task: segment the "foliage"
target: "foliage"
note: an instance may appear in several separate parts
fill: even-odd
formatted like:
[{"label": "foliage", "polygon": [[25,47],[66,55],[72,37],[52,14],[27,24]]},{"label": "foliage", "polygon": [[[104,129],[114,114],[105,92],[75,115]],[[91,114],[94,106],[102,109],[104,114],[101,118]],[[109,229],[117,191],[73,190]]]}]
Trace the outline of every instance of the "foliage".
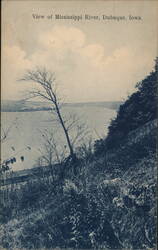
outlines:
[{"label": "foliage", "polygon": [[156,160],[156,136],[155,129],[149,129],[148,133],[143,136],[135,136],[142,131],[138,129],[132,140],[119,140],[124,137],[132,130],[139,128],[147,122],[151,121],[156,118],[155,99],[156,101],[156,71],[154,71],[139,84],[137,85],[138,91],[131,95],[128,99],[120,108],[117,117],[110,125],[107,140],[97,140],[94,145],[95,155],[93,151],[92,143],[82,145],[76,149],[77,158],[72,161],[66,159],[55,164],[53,169],[52,160],[52,150],[56,149],[53,139],[46,136],[47,161],[50,166],[49,175],[44,172],[33,180],[22,184],[8,186],[0,190],[0,195],[4,198],[1,200],[0,235],[1,248],[14,249],[51,249],[55,248],[94,249],[155,249],[156,245],[156,170],[155,162]]},{"label": "foliage", "polygon": [[136,85],[137,91],[130,96],[128,98],[120,107],[118,111],[117,116],[114,120],[112,120],[110,125],[107,137],[104,141],[104,146],[102,139],[100,142],[96,142],[96,153],[104,151],[108,148],[108,149],[117,147],[120,143],[122,139],[126,137],[129,132],[136,129],[140,127],[146,123],[153,120],[157,118],[157,105],[158,101],[157,90],[157,75],[158,71],[157,70],[158,60],[156,60],[155,70],[150,73],[147,77]]},{"label": "foliage", "polygon": [[150,154],[145,159],[141,159],[136,164],[130,162],[131,166],[128,170],[115,174],[113,170],[104,172],[100,167],[103,163],[104,159],[93,160],[91,163],[83,162],[80,172],[76,178],[66,179],[62,182],[57,181],[54,183],[53,179],[43,178],[36,181],[30,182],[12,191],[9,195],[10,196],[8,206],[6,201],[2,208],[3,214],[7,213],[1,222],[2,223],[0,240],[2,246],[9,249],[16,248],[20,249],[23,248],[35,249],[40,248],[62,248],[89,249],[93,248],[100,249],[119,249],[123,248],[130,249],[139,249],[154,248],[155,244],[155,219],[156,171],[154,154]]}]

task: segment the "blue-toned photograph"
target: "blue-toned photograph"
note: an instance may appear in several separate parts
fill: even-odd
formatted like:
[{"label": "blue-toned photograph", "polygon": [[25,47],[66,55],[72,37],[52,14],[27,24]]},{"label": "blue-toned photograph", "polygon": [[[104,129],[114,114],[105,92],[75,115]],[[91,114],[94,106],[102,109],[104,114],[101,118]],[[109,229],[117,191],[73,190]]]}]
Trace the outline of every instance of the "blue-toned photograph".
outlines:
[{"label": "blue-toned photograph", "polygon": [[128,1],[117,0],[105,1],[98,0],[88,1],[76,1],[72,0],[58,1],[31,1],[2,1],[1,52],[1,134],[0,191],[0,250],[84,250],[106,250],[110,249],[125,250],[156,250],[156,224],[157,216],[156,212],[157,166],[156,162],[158,122],[158,91],[157,87],[158,65],[158,6],[157,1],[148,0]]}]

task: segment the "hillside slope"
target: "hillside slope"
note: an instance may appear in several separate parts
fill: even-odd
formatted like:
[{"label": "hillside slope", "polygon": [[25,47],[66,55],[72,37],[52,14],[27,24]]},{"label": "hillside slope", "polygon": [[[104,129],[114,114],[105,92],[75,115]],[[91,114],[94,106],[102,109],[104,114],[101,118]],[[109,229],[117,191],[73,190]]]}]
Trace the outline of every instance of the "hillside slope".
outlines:
[{"label": "hillside slope", "polygon": [[125,103],[121,105],[116,118],[112,121],[109,130],[108,136],[96,142],[94,150],[90,147],[84,145],[76,150],[76,159],[69,161],[65,160],[56,168],[52,165],[48,166],[51,170],[49,175],[43,171],[41,175],[36,174],[36,178],[30,179],[25,183],[16,185],[14,184],[3,187],[0,191],[0,195],[4,198],[0,200],[0,220],[1,224],[0,233],[0,244],[1,248],[14,249],[53,249],[55,248],[64,249],[142,249],[147,250],[152,249],[156,249],[156,200],[157,168],[156,164],[157,158],[157,115],[156,111],[157,89],[157,60],[156,66],[154,71],[139,84],[136,93],[132,94]]},{"label": "hillside slope", "polygon": [[[129,249],[147,249],[156,247],[156,180],[155,147],[154,143],[155,133],[150,130],[150,133],[138,140],[134,140],[133,134],[133,143],[129,144],[126,142],[122,143],[122,147],[116,150],[111,158],[108,152],[105,156],[95,157],[92,155],[78,163],[78,173],[76,177],[72,173],[68,173],[64,179],[57,178],[55,182],[54,176],[44,176],[30,181],[26,184],[19,187],[14,187],[9,195],[8,203],[3,203],[3,213],[0,238],[1,246],[9,249],[16,248],[16,249],[27,248],[33,249],[38,248],[77,248],[120,249],[124,248]],[[143,146],[142,151],[138,155],[135,149]],[[147,146],[147,151],[144,152]]]}]

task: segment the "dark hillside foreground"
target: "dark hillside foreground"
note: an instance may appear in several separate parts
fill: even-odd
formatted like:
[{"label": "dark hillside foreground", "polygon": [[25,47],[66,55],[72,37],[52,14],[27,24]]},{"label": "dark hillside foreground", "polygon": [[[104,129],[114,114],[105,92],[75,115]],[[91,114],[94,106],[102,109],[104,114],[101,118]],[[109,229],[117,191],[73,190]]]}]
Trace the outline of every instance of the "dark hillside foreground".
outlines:
[{"label": "dark hillside foreground", "polygon": [[14,248],[19,249],[55,248],[57,247],[61,248],[102,249],[154,249],[156,246],[156,201],[155,197],[156,193],[156,174],[155,153],[153,149],[153,145],[147,145],[148,140],[143,140],[150,149],[144,156],[138,154],[137,158],[132,156],[135,148],[139,144],[132,144],[126,156],[123,149],[117,151],[115,156],[106,160],[103,156],[95,158],[92,156],[79,163],[80,170],[75,177],[71,172],[66,178],[61,179],[60,175],[40,178],[23,184],[13,185],[10,192],[5,191],[5,202],[1,201],[1,235],[0,233],[1,247],[10,249]]},{"label": "dark hillside foreground", "polygon": [[81,146],[76,152],[77,159],[70,161],[66,160],[57,166],[48,166],[49,170],[49,174],[44,171],[32,178],[20,183],[13,183],[7,186],[1,187],[0,222],[1,222],[0,235],[0,241],[1,249],[131,249],[138,250],[143,249],[147,250],[156,249],[156,187],[157,175],[156,156],[157,126],[156,102],[157,96],[156,83],[157,65],[154,71],[148,76],[138,85],[137,90],[119,109],[117,117],[110,124],[108,136],[96,142],[94,146],[94,151],[91,147]]}]

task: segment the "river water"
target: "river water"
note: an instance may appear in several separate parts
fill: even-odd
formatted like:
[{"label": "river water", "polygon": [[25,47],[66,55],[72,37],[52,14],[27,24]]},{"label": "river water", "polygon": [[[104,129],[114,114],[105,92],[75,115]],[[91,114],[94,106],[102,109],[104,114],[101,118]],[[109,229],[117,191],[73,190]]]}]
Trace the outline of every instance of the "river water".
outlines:
[{"label": "river water", "polygon": [[[65,145],[64,136],[59,124],[57,124],[51,121],[51,118],[54,118],[49,111],[35,111],[33,112],[2,112],[1,119],[2,127],[5,132],[9,129],[6,141],[2,143],[1,154],[2,161],[7,159],[11,157],[16,157],[16,163],[12,164],[13,170],[17,170],[31,168],[37,165],[37,160],[41,155],[43,151],[43,146],[44,142],[42,134],[46,131],[53,133],[58,143],[58,144]],[[114,118],[116,114],[115,110],[104,108],[106,107],[101,107],[95,106],[73,107],[65,107],[62,111],[66,118],[70,114],[76,114],[79,119],[79,123],[85,123],[87,128],[88,133],[84,138],[86,142],[90,137],[92,141],[106,136],[108,126],[112,118]],[[82,140],[80,143],[84,141]]]}]

